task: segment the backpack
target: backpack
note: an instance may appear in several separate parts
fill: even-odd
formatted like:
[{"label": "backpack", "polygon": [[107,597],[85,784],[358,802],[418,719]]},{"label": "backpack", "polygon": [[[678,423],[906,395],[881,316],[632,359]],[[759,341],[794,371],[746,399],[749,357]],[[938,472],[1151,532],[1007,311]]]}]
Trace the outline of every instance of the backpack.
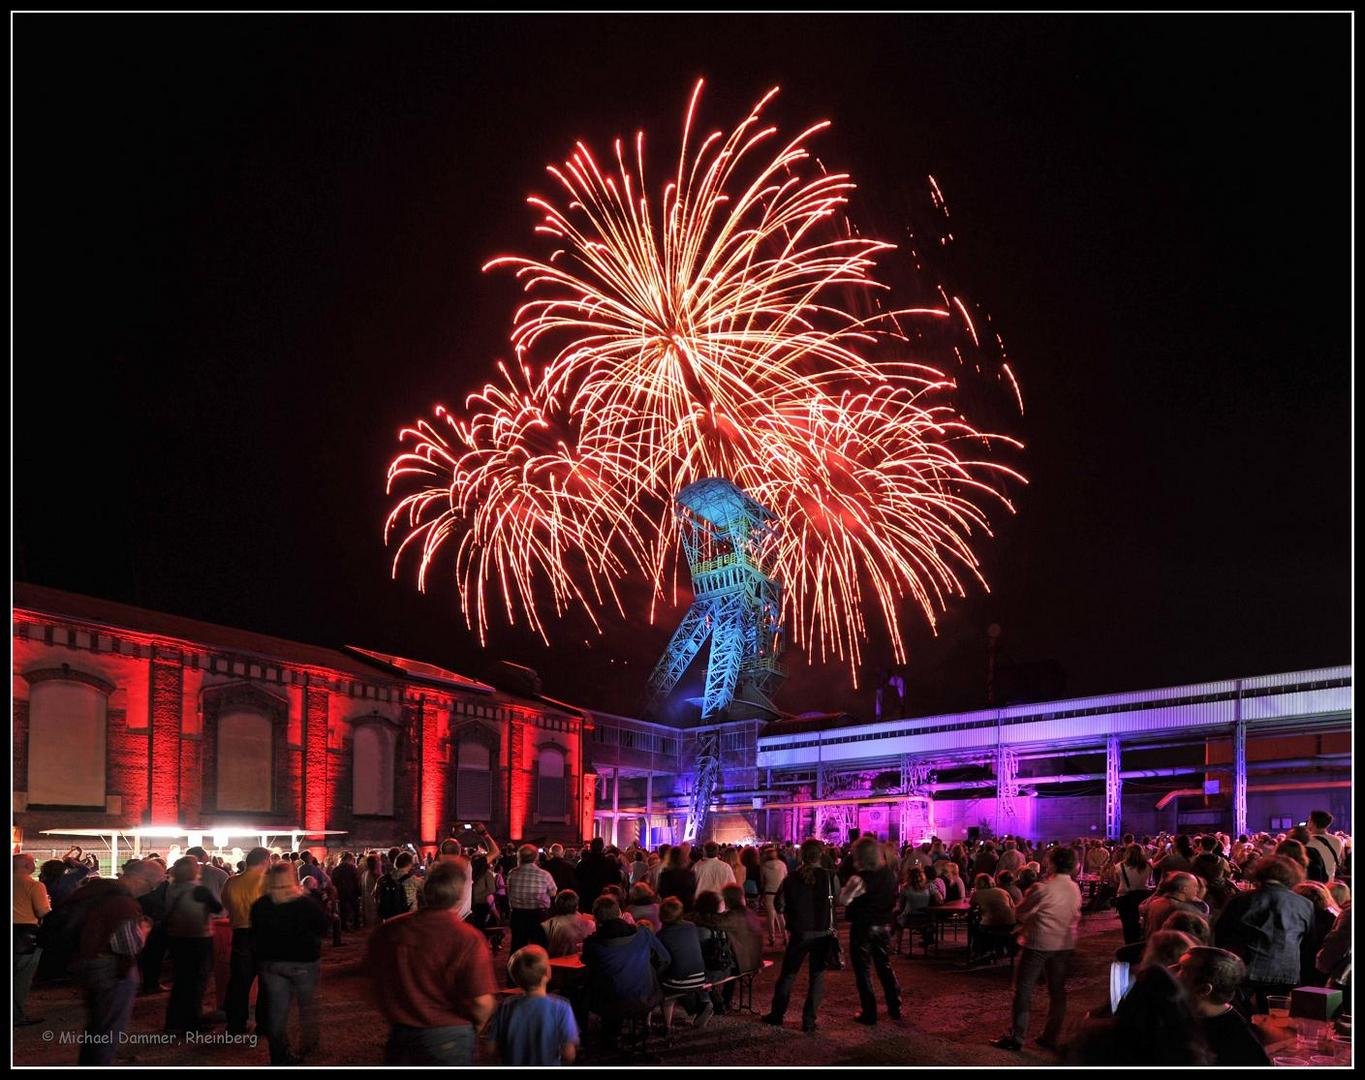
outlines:
[{"label": "backpack", "polygon": [[725,930],[707,927],[709,933],[701,939],[700,944],[705,969],[708,973],[719,972],[729,973],[736,964],[728,940],[728,935]]},{"label": "backpack", "polygon": [[381,877],[377,886],[376,894],[378,914],[382,921],[409,912],[409,907],[406,892],[401,882],[390,873]]},{"label": "backpack", "polygon": [[93,906],[92,902],[78,890],[65,901],[54,908],[42,920],[37,930],[36,944],[43,952],[47,970],[54,976],[65,973],[76,956],[87,917]]}]

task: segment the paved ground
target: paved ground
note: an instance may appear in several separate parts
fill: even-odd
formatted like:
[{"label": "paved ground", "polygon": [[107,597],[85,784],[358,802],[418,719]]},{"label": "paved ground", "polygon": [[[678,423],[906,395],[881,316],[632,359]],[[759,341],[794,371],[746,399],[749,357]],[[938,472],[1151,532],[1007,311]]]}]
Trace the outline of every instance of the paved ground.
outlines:
[{"label": "paved ground", "polygon": [[[958,968],[964,952],[949,939],[939,956],[896,957],[894,965],[908,997],[901,1027],[884,1020],[874,1029],[851,1023],[858,1004],[850,970],[830,973],[818,1031],[806,1036],[800,1030],[800,1008],[805,989],[804,973],[797,983],[785,1030],[774,1029],[743,1013],[718,1017],[703,1031],[679,1028],[670,1048],[653,1047],[666,1064],[786,1065],[807,1064],[882,1065],[891,1064],[1056,1065],[1057,1056],[1030,1046],[1019,1054],[996,1050],[987,1043],[1007,1027],[1010,999],[1008,966],[965,971]],[[323,1043],[309,1064],[360,1064],[381,1062],[385,1031],[366,995],[367,982],[359,969],[364,937],[352,934],[341,948],[325,947],[322,979]],[[76,1046],[60,1041],[81,1029],[82,1009],[76,989],[68,987],[38,987],[29,998],[28,1014],[45,1018],[43,1023],[15,1031],[14,1062],[19,1065],[68,1064],[76,1060]],[[1085,1011],[1106,999],[1108,963],[1122,936],[1115,915],[1109,912],[1084,915],[1081,940],[1069,982],[1070,1009],[1066,1037],[1079,1023]],[[140,1046],[128,1048],[139,1064],[227,1066],[267,1062],[268,1056],[263,1040],[259,1046]],[[135,1034],[160,1032],[167,997],[138,998],[131,1030]],[[761,1012],[770,1000],[777,967],[759,976],[754,1002]],[[1041,987],[1034,998],[1033,1035],[1041,1030],[1046,997]],[[589,1045],[583,1062],[595,1060]]]}]

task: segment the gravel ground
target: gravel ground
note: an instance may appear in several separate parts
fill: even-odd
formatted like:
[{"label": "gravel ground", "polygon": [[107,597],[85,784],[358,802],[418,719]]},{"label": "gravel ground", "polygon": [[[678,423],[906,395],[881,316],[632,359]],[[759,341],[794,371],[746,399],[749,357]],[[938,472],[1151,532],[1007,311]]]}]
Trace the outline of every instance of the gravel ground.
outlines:
[{"label": "gravel ground", "polygon": [[[818,1031],[807,1036],[800,1031],[800,1011],[806,984],[804,970],[796,985],[784,1030],[760,1023],[755,1015],[733,1013],[715,1018],[703,1031],[678,1026],[671,1046],[664,1048],[655,1037],[649,1047],[667,1065],[791,1065],[1056,1065],[1058,1056],[1031,1045],[1016,1054],[991,1047],[988,1041],[1005,1031],[1009,1018],[1010,978],[1006,964],[974,970],[959,969],[965,952],[949,938],[939,956],[895,957],[894,966],[907,997],[901,1026],[884,1019],[875,1029],[852,1023],[858,1004],[851,970],[828,973]],[[385,1030],[366,994],[367,982],[360,967],[364,934],[356,934],[338,948],[325,945],[322,964],[322,1041],[309,1065],[380,1063]],[[37,987],[30,995],[27,1013],[45,1021],[14,1031],[13,1061],[17,1065],[74,1064],[77,1050],[67,1039],[81,1030],[83,1010],[77,990],[70,986]],[[1084,915],[1081,940],[1068,982],[1069,1010],[1064,1043],[1087,1011],[1107,998],[1108,963],[1122,936],[1114,912]],[[150,1065],[227,1067],[269,1061],[263,1039],[259,1045],[129,1046],[119,1061]],[[130,1030],[134,1035],[160,1032],[167,996],[139,997]],[[776,979],[776,965],[758,977],[754,1001],[760,1012],[766,1010]],[[638,1065],[640,1060],[593,1055],[591,1041],[580,1058],[580,1063]],[[1035,991],[1032,1035],[1041,1031],[1047,996],[1041,986]]]}]

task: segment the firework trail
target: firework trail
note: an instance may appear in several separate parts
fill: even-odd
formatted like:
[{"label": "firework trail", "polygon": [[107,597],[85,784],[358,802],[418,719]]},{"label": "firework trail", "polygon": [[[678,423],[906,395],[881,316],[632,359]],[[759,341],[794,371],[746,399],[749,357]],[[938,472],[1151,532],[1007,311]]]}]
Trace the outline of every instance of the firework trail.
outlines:
[{"label": "firework trail", "polygon": [[[650,195],[643,133],[628,148],[618,139],[605,165],[581,141],[563,166],[549,166],[559,199],[532,197],[549,250],[543,257],[501,256],[484,267],[513,270],[525,291],[510,332],[518,361],[467,401],[463,417],[443,409],[399,433],[404,448],[388,469],[388,491],[399,495],[386,524],[386,539],[400,530],[393,573],[410,550],[419,553],[418,585],[424,590],[435,555],[451,546],[465,619],[485,638],[493,613],[525,621],[548,641],[545,613],[581,608],[597,623],[602,608],[626,614],[618,587],[628,577],[645,575],[659,600],[675,596],[679,563],[672,496],[706,475],[730,478],[783,521],[773,558],[791,638],[821,656],[845,659],[856,674],[871,612],[887,627],[898,662],[904,662],[903,606],[907,598],[931,624],[968,578],[984,584],[970,540],[990,533],[987,504],[1012,510],[1000,481],[1024,478],[990,454],[996,443],[1019,447],[1009,436],[979,432],[957,412],[955,379],[911,354],[916,325],[961,323],[979,350],[978,327],[963,300],[940,290],[940,304],[891,310],[873,271],[894,244],[859,236],[845,217],[853,183],[847,174],[827,172],[806,147],[827,121],[785,140],[761,115],[777,91],[766,94],[732,132],[695,133],[700,81],[689,100],[677,162],[656,199]],[[947,211],[933,178],[934,206]]]}]

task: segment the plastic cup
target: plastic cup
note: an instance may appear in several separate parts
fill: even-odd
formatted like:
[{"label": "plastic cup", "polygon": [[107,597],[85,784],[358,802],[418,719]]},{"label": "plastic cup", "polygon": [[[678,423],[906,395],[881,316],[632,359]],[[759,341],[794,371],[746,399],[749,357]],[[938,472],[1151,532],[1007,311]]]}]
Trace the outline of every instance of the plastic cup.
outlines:
[{"label": "plastic cup", "polygon": [[1266,999],[1269,1017],[1278,1018],[1289,1018],[1290,1000],[1289,996],[1268,995]]},{"label": "plastic cup", "polygon": [[1311,1055],[1308,1060],[1309,1066],[1320,1067],[1332,1067],[1340,1064],[1339,1060],[1335,1057],[1330,1055]]},{"label": "plastic cup", "polygon": [[1309,1067],[1309,1062],[1307,1059],[1290,1055],[1281,1055],[1272,1058],[1272,1065],[1279,1067]]}]

